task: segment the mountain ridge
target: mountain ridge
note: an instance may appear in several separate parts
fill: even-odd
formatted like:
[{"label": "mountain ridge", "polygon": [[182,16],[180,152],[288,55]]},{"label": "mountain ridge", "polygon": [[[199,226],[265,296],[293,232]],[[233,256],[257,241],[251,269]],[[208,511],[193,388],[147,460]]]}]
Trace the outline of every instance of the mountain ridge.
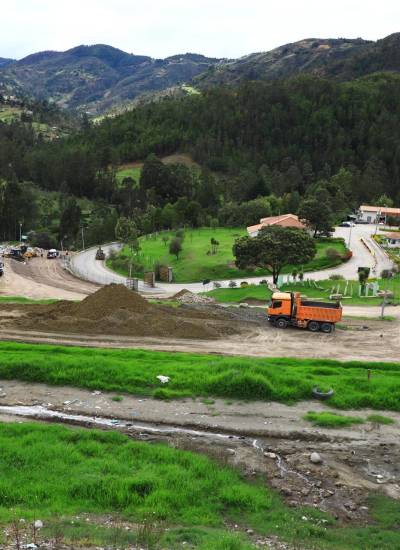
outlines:
[{"label": "mountain ridge", "polygon": [[19,60],[0,59],[0,93],[6,94],[15,93],[37,99],[45,99],[61,107],[75,109],[95,115],[134,105],[138,101],[163,97],[167,95],[189,93],[191,84],[201,90],[222,85],[233,86],[245,80],[276,80],[290,78],[299,74],[310,74],[340,81],[350,80],[381,71],[400,72],[400,33],[395,33],[375,42],[357,38],[353,39],[341,38],[334,39],[310,38],[287,44],[266,52],[252,53],[237,59],[210,58],[196,53],[178,54],[161,59],[129,53],[105,44],[80,45],[63,52],[49,50],[31,54]]}]

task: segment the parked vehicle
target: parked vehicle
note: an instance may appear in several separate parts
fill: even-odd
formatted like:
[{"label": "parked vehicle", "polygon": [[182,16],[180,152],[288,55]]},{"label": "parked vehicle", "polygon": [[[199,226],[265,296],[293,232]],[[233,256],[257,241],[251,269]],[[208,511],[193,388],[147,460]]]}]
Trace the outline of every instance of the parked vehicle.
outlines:
[{"label": "parked vehicle", "polygon": [[56,249],[49,249],[47,253],[47,259],[56,259],[58,257],[58,253]]},{"label": "parked vehicle", "polygon": [[0,259],[0,277],[3,276],[4,272],[4,265],[2,261]]},{"label": "parked vehicle", "polygon": [[344,222],[340,223],[340,227],[353,227],[354,225],[354,223],[349,221],[342,221]]},{"label": "parked vehicle", "polygon": [[342,307],[340,302],[326,302],[312,301],[302,298],[300,292],[277,292],[272,295],[271,303],[268,309],[268,319],[272,324],[278,328],[287,328],[289,325],[301,328],[306,328],[312,332],[316,332],[321,331],[325,333],[330,333],[334,328],[335,324],[341,320],[342,316]]}]

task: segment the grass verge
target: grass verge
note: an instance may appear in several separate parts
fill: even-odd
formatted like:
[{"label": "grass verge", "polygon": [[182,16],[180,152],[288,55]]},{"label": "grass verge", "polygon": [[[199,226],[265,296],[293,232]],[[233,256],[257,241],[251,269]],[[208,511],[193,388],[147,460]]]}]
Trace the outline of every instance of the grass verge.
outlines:
[{"label": "grass verge", "polygon": [[6,303],[29,304],[50,304],[54,303],[58,301],[57,299],[45,299],[37,300],[19,296],[0,296],[0,303]]},{"label": "grass verge", "polygon": [[[112,391],[119,395],[123,393],[152,396],[158,398],[209,397],[230,399],[276,401],[291,403],[310,399],[313,387],[328,387],[334,389],[334,394],[328,404],[341,409],[366,407],[383,410],[400,411],[400,363],[351,361],[347,362],[321,359],[263,358],[234,357],[136,350],[114,350],[0,342],[0,378]],[[161,374],[170,377],[170,382],[163,386],[156,377]],[[368,369],[372,371],[368,381]]]},{"label": "grass verge", "polygon": [[336,413],[328,412],[319,412],[309,411],[303,418],[308,421],[317,426],[329,428],[337,428],[350,426],[354,424],[360,424],[365,423],[363,419],[359,417],[341,415]]},{"label": "grass verge", "polygon": [[[284,292],[299,292],[308,298],[329,301],[329,295],[337,293],[341,293],[346,297],[342,299],[343,306],[352,305],[360,305],[373,306],[380,305],[383,299],[379,298],[358,296],[359,285],[357,281],[342,281],[322,280],[320,281],[306,281],[281,285],[280,290]],[[234,303],[255,300],[267,303],[271,296],[271,292],[265,284],[260,285],[252,285],[242,288],[222,288],[213,290],[205,294],[222,303]],[[394,302],[397,303],[400,295],[400,275],[390,279],[378,279],[380,289],[393,291],[394,295]],[[392,320],[389,315],[386,320]]]}]

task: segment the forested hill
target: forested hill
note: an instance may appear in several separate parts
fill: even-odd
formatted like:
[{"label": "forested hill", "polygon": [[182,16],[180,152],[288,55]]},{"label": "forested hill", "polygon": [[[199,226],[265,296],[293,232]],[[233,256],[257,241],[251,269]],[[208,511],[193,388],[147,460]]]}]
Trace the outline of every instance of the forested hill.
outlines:
[{"label": "forested hill", "polygon": [[236,89],[217,88],[199,95],[147,105],[118,117],[108,119],[63,142],[44,145],[27,154],[21,165],[21,173],[49,189],[58,189],[61,181],[75,194],[93,196],[106,192],[103,180],[99,181],[99,174],[113,165],[145,159],[151,152],[159,156],[181,151],[188,152],[202,166],[229,180],[230,195],[238,200],[247,200],[270,193],[281,195],[287,192],[305,193],[309,185],[320,179],[328,178],[345,166],[352,174],[351,193],[355,202],[372,200],[384,193],[400,201],[400,102],[400,75],[382,74],[349,83],[337,83],[315,77],[305,76],[283,82],[247,83]]}]

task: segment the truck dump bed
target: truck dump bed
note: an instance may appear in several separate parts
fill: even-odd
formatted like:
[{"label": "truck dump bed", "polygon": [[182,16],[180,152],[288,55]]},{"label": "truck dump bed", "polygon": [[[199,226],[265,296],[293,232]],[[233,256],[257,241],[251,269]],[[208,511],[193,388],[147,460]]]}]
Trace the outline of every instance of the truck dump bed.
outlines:
[{"label": "truck dump bed", "polygon": [[296,317],[300,320],[313,320],[323,322],[335,323],[341,320],[342,316],[342,307],[340,303],[336,302],[329,303],[305,300],[301,300],[297,307],[297,312]]}]

